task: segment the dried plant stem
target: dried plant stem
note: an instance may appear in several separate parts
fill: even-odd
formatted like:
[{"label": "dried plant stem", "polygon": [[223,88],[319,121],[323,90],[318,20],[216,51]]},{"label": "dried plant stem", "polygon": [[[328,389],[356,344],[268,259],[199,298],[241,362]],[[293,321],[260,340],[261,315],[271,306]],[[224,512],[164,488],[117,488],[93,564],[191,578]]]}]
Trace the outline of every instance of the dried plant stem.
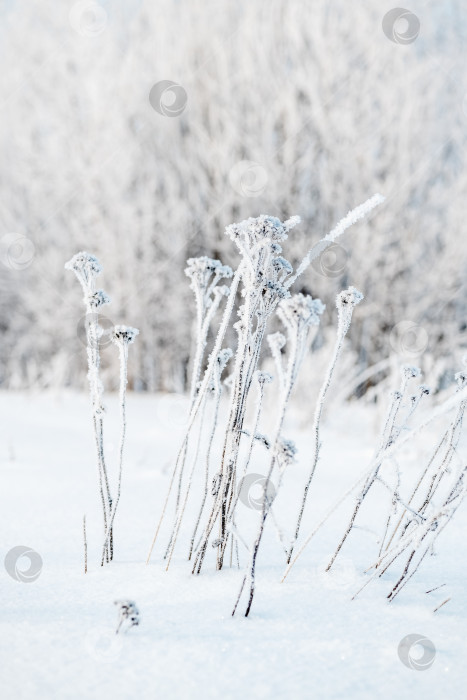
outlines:
[{"label": "dried plant stem", "polygon": [[146,563],[149,563],[166,511],[173,485],[180,465],[183,471],[183,465],[186,458],[186,454],[189,437],[195,420],[212,376],[215,364],[223,342],[234,307],[236,294],[243,270],[243,266],[241,262],[234,276],[231,285],[228,300],[218,332],[213,350],[212,350],[202,383],[192,407],[190,414],[186,433],[177,457],[163,508],[149,552]]},{"label": "dried plant stem", "polygon": [[[128,356],[128,345],[125,341],[119,344],[120,368],[120,378],[119,401],[121,426],[120,431],[119,454],[119,465],[117,491],[115,502],[109,516],[109,524],[105,536],[101,561],[103,566],[106,547],[113,531],[113,525],[121,494],[121,490],[123,467],[123,458],[126,430],[126,392],[128,377],[127,379]],[[113,545],[111,553],[113,559]]]},{"label": "dried plant stem", "polygon": [[451,600],[451,597],[449,597],[446,599],[439,605],[433,610],[433,613],[435,613],[446,604]]},{"label": "dried plant stem", "polygon": [[85,575],[87,573],[88,557],[87,555],[88,553],[87,537],[86,530],[86,515],[84,515],[83,518],[83,533],[84,555],[84,571]]},{"label": "dried plant stem", "polygon": [[319,458],[320,444],[320,424],[324,403],[341,350],[346,333],[346,330],[337,337],[337,339],[332,357],[322,385],[319,394],[315,409],[313,428],[313,456],[310,470],[303,494],[294,535],[287,557],[287,564],[290,563],[295,545],[299,535],[301,524],[310,486],[315,473]]}]

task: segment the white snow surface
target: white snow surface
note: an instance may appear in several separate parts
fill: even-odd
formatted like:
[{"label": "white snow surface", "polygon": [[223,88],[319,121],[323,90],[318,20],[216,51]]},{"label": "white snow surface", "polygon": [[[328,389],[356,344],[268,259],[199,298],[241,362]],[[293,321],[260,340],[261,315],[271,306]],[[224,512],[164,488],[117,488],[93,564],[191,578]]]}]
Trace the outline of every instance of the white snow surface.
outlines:
[{"label": "white snow surface", "polygon": [[[302,555],[284,583],[279,583],[286,565],[271,526],[258,562],[257,591],[250,618],[230,615],[244,573],[236,568],[215,572],[212,562],[195,578],[185,556],[195,508],[189,503],[189,516],[167,573],[162,556],[170,518],[148,566],[145,562],[168,485],[171,467],[182,436],[187,399],[180,396],[130,395],[128,401],[128,428],[122,496],[115,526],[115,561],[103,569],[99,565],[102,534],[88,396],[63,392],[58,394],[0,393],[0,537],[2,610],[0,620],[1,699],[184,698],[465,698],[466,676],[466,507],[462,507],[439,539],[436,552],[390,605],[385,600],[397,573],[389,573],[366,588],[356,601],[349,600],[365,581],[364,570],[379,552],[374,534],[361,528],[352,531],[333,575],[323,571],[347,520],[351,503],[340,509]],[[352,404],[325,416],[322,454],[303,526],[301,540],[369,462],[375,445],[377,421],[371,408]],[[280,513],[290,513],[290,523],[296,516],[296,497],[305,478],[311,441],[311,421],[287,432],[298,446],[297,462],[285,477]],[[2,564],[7,551],[20,544],[38,551],[44,561],[40,577],[32,583],[20,583],[9,576]],[[437,651],[433,665],[425,671],[410,670],[400,662],[397,651],[400,639],[416,632],[431,639]],[[141,625],[117,636],[115,599],[134,599],[141,613]],[[117,397],[106,397],[110,424],[106,431],[106,447],[114,469],[117,462],[118,432]],[[83,575],[82,514],[87,513],[89,572]],[[426,447],[423,443],[406,458],[417,469]],[[382,490],[369,509],[387,508],[387,497]],[[448,596],[452,600],[434,615],[433,609]],[[444,587],[428,595],[425,591],[445,583]],[[259,517],[253,512],[244,512],[245,519]]]}]

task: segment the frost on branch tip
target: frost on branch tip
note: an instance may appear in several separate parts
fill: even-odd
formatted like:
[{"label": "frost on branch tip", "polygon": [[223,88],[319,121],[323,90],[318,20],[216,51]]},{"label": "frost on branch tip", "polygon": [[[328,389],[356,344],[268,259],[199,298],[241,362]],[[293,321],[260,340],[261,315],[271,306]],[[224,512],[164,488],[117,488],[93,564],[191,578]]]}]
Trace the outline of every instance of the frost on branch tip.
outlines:
[{"label": "frost on branch tip", "polygon": [[221,263],[221,261],[212,259],[206,256],[202,256],[195,258],[189,258],[187,261],[187,266],[185,269],[185,273],[192,281],[192,287],[197,285],[202,289],[206,287],[213,273],[218,279],[223,279],[231,278],[233,273],[232,269],[228,266]]},{"label": "frost on branch tip", "polygon": [[306,295],[299,293],[281,302],[279,306],[278,311],[285,325],[290,329],[295,329],[300,330],[306,328],[319,325],[320,317],[325,310],[325,306],[320,299],[313,299],[310,295]]},{"label": "frost on branch tip", "polygon": [[114,327],[111,336],[111,341],[118,345],[123,345],[133,343],[136,337],[139,333],[138,329],[131,327],[122,325],[118,325]]},{"label": "frost on branch tip", "polygon": [[279,457],[282,468],[291,464],[295,461],[295,457],[297,453],[297,449],[295,443],[291,440],[280,437],[277,447],[277,453]]},{"label": "frost on branch tip", "polygon": [[99,308],[104,305],[110,303],[110,299],[108,295],[102,290],[98,290],[94,292],[89,292],[85,297],[85,301],[88,306],[95,309]]},{"label": "frost on branch tip", "polygon": [[463,370],[458,372],[455,375],[455,379],[458,385],[459,389],[461,389],[467,386],[467,372]]},{"label": "frost on branch tip", "polygon": [[140,613],[134,601],[130,600],[117,600],[113,602],[117,606],[118,612],[118,624],[116,632],[117,635],[124,624],[126,632],[127,630],[134,626],[139,626],[140,622]]},{"label": "frost on branch tip", "polygon": [[260,385],[264,385],[272,382],[273,378],[271,374],[267,372],[258,370],[255,374],[255,377],[257,381]]},{"label": "frost on branch tip", "polygon": [[350,326],[352,318],[353,310],[363,299],[365,296],[352,286],[345,290],[344,290],[337,295],[336,302],[336,306],[338,310],[338,333],[340,337],[343,337],[347,332]]},{"label": "frost on branch tip", "polygon": [[[261,215],[255,218],[251,217],[239,223],[235,223],[227,226],[225,232],[237,245],[242,244],[248,248],[252,248],[258,243],[266,239],[274,243],[280,243],[287,239],[289,231],[300,222],[300,217],[294,216],[283,223],[276,217],[265,215]],[[280,246],[278,251],[277,247],[276,252],[280,252]]]},{"label": "frost on branch tip", "polygon": [[421,371],[419,367],[408,365],[404,365],[401,369],[402,374],[404,378],[415,378],[421,375]]},{"label": "frost on branch tip", "polygon": [[89,254],[85,251],[81,251],[73,256],[65,265],[65,269],[73,271],[84,288],[91,286],[97,276],[102,271],[102,267],[97,258],[93,255]]}]

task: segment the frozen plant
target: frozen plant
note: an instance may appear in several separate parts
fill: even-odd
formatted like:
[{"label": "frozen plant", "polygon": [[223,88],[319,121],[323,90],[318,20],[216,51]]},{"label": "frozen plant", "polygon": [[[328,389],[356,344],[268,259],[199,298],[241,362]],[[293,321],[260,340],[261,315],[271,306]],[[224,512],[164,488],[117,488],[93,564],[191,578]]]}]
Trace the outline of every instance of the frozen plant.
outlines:
[{"label": "frozen plant", "polygon": [[117,607],[118,615],[118,622],[116,630],[117,635],[122,627],[127,632],[132,626],[139,626],[140,622],[140,613],[134,601],[125,599],[113,601]]},{"label": "frozen plant", "polygon": [[281,438],[283,424],[287,407],[298,373],[306,347],[310,328],[319,324],[320,317],[324,310],[324,306],[321,301],[302,294],[298,294],[280,302],[278,313],[286,329],[289,346],[289,357],[283,384],[280,388],[277,417],[277,421],[273,438],[271,442],[271,454],[268,472],[263,487],[262,507],[260,521],[257,534],[250,555],[249,560],[237,600],[232,613],[234,615],[246,583],[249,582],[249,592],[245,615],[249,614],[254,597],[255,585],[256,561],[264,530],[266,520],[272,505],[268,495],[267,487],[272,477],[274,469],[277,465],[281,472],[287,464],[291,463],[295,454],[295,446],[289,441]]},{"label": "frozen plant", "polygon": [[121,488],[123,464],[123,457],[126,429],[126,391],[128,379],[128,347],[135,339],[139,332],[136,328],[118,325],[113,328],[111,335],[111,340],[117,347],[119,351],[120,369],[120,380],[119,399],[121,423],[121,429],[119,445],[119,464],[118,473],[117,494],[110,513],[109,522],[105,535],[101,563],[103,565],[107,546],[112,530],[115,517],[121,494]]},{"label": "frozen plant", "polygon": [[105,409],[103,403],[103,387],[100,377],[100,343],[103,331],[99,323],[98,309],[111,301],[104,291],[96,288],[96,279],[103,269],[96,257],[83,251],[76,254],[65,264],[65,268],[74,272],[83,290],[83,299],[86,310],[86,333],[88,368],[88,379],[90,391],[94,437],[96,446],[99,489],[103,515],[104,539],[101,565],[112,560],[114,552],[113,535],[113,527],[116,510],[120,498],[122,467],[126,425],[125,404],[127,377],[128,345],[133,342],[138,333],[138,329],[122,326],[115,326],[111,335],[112,342],[119,348],[120,364],[120,397],[121,431],[119,454],[119,470],[117,486],[117,498],[114,504],[112,498],[104,450],[103,425]]},{"label": "frozen plant", "polygon": [[[276,217],[264,215],[227,226],[226,235],[235,243],[241,259],[234,273],[220,262],[203,257],[189,260],[186,272],[190,279],[197,307],[196,345],[192,377],[191,404],[186,431],[178,451],[165,500],[148,557],[149,561],[172,498],[175,512],[165,556],[169,566],[180,532],[196,469],[204,472],[204,484],[188,551],[193,573],[200,573],[208,552],[214,551],[218,571],[224,566],[227,549],[230,544],[230,566],[234,555],[239,565],[239,542],[248,549],[248,562],[242,590],[248,580],[249,596],[246,611],[248,615],[254,595],[256,560],[268,514],[287,556],[289,546],[280,527],[267,488],[274,473],[278,488],[295,454],[295,446],[282,435],[283,422],[301,362],[309,344],[310,329],[318,324],[325,305],[305,294],[291,295],[289,288],[318,255],[351,225],[383,201],[381,195],[375,195],[347,215],[330,234],[310,250],[295,273],[291,264],[282,254],[282,246],[300,219],[294,216],[283,222]],[[236,515],[239,498],[238,487],[254,462],[256,448],[268,451],[268,474],[264,479],[260,518],[253,546],[249,546],[240,531],[241,526]],[[274,388],[279,398],[275,406],[276,416],[272,436],[264,435],[261,429],[261,416],[266,385],[274,379],[258,368],[265,341],[269,344],[276,368]],[[355,306],[362,297],[353,287],[338,296],[339,319],[337,348],[319,400],[322,404]],[[229,379],[229,396],[220,412],[221,374],[226,364],[223,343],[228,329],[233,329],[237,337]],[[222,297],[226,300],[210,355],[204,360],[207,334]],[[277,312],[286,331],[267,336],[267,325]],[[230,288],[215,297],[218,281],[231,276]],[[206,401],[209,396],[215,396],[215,411],[206,412]],[[214,440],[218,427],[221,434],[221,444],[215,451]],[[286,365],[283,365],[282,349],[286,346]],[[315,430],[319,442],[319,418]]]},{"label": "frozen plant", "polygon": [[[291,559],[294,547],[299,535],[303,515],[311,483],[319,460],[320,442],[320,424],[324,403],[343,345],[345,337],[350,327],[354,308],[362,301],[363,295],[353,287],[349,287],[347,290],[343,291],[337,296],[336,305],[338,312],[338,323],[336,344],[317,401],[314,414],[313,435],[314,439],[313,448],[313,456],[307,482],[305,486],[294,535],[287,558],[288,564]],[[345,224],[341,224],[342,229]]]}]

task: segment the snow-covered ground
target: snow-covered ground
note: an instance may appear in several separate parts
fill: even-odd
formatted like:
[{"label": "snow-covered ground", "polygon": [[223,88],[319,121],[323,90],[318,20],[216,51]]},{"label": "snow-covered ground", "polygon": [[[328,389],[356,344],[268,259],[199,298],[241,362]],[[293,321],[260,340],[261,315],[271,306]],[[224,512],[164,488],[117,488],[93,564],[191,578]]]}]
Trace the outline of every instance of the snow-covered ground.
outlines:
[{"label": "snow-covered ground", "polygon": [[[164,569],[159,542],[149,566],[145,562],[168,484],[171,464],[182,434],[185,398],[173,396],[130,395],[128,405],[128,435],[123,491],[115,529],[116,560],[102,570],[98,564],[102,536],[88,398],[78,394],[0,394],[0,540],[2,561],[9,549],[22,544],[40,553],[43,563],[41,574],[33,583],[17,582],[1,567],[2,613],[0,617],[1,697],[5,700],[28,698],[294,698],[465,698],[467,595],[465,591],[467,514],[464,506],[439,540],[437,551],[392,604],[385,602],[393,575],[368,586],[356,602],[349,599],[365,580],[364,570],[377,552],[374,534],[363,529],[353,531],[333,576],[322,572],[345,521],[349,508],[342,508],[307,549],[282,585],[283,559],[272,531],[268,533],[258,567],[257,593],[250,618],[230,615],[243,573],[237,569],[207,570],[194,578],[185,560],[186,538],[182,536],[169,572]],[[348,406],[328,416],[323,433],[322,458],[303,529],[304,536],[369,462],[375,443],[375,415],[366,407]],[[432,667],[420,672],[405,667],[398,657],[398,644],[406,635],[418,633],[429,638],[437,649]],[[311,432],[303,427],[286,435],[295,438],[299,449],[298,461],[284,483],[282,511],[294,513],[293,494],[305,477]],[[114,599],[134,598],[141,612],[141,625],[117,636]],[[107,451],[116,458],[118,434],[116,397],[107,398],[112,426],[106,431]],[[88,515],[89,571],[83,574],[82,514]],[[415,469],[425,445],[408,457]],[[435,614],[432,609],[450,595],[451,601]],[[429,595],[424,592],[444,583],[445,587]],[[374,502],[372,508],[388,507],[386,501]]]}]

